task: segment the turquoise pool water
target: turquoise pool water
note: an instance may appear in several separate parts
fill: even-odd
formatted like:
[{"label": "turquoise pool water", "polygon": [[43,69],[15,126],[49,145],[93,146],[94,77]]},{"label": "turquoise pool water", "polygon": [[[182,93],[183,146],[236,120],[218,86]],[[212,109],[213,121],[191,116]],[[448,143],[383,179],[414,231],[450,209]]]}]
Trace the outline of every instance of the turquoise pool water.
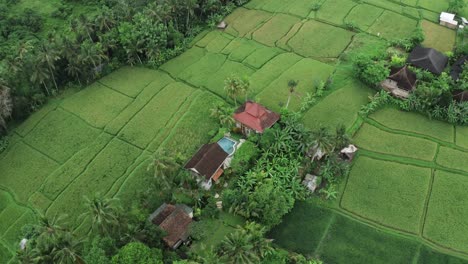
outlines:
[{"label": "turquoise pool water", "polygon": [[220,147],[221,145],[221,147],[224,151],[230,155],[234,154],[236,142],[230,138],[224,137],[217,142]]}]

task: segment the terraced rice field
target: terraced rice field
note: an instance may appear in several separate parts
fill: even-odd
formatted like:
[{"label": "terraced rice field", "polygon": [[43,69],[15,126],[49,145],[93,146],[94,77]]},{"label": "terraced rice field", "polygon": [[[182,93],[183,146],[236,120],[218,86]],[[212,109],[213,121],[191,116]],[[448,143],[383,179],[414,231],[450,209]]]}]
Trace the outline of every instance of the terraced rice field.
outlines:
[{"label": "terraced rice field", "polygon": [[[247,95],[276,111],[284,106],[288,97],[287,83],[289,79],[299,80],[299,84],[288,108],[298,110],[306,94],[314,92],[318,82],[333,78],[333,84],[322,99],[304,110],[303,123],[310,128],[325,126],[333,127],[342,123],[352,131],[357,130],[354,140],[361,149],[336,206],[301,204],[272,233],[279,245],[309,255],[319,256],[329,263],[431,263],[434,259],[442,261],[459,260],[439,252],[468,259],[468,242],[465,237],[468,227],[465,220],[468,198],[464,191],[468,182],[468,128],[456,127],[411,113],[403,113],[390,108],[382,110],[365,119],[358,116],[359,109],[374,92],[354,79],[349,60],[356,51],[363,49],[377,53],[385,50],[385,40],[409,37],[422,17],[435,22],[438,13],[445,5],[423,0],[388,1],[384,0],[347,1],[329,0],[253,0],[226,18],[229,27],[224,31],[206,31],[198,36],[189,50],[155,70],[135,67],[124,67],[64,99],[52,101],[13,131],[9,148],[0,155],[0,262],[7,263],[15,252],[23,224],[32,222],[39,211],[47,214],[68,213],[77,232],[87,233],[90,225],[77,217],[83,210],[81,202],[84,196],[99,192],[110,197],[119,197],[127,204],[151,179],[146,169],[152,154],[160,148],[180,153],[187,158],[218,129],[217,121],[210,117],[210,107],[220,102],[232,103],[223,89],[225,79],[233,74],[250,77],[252,90]],[[351,22],[361,29],[360,33],[348,30],[346,24]],[[427,27],[434,35],[445,34]],[[315,12],[314,4],[322,4]]]}]

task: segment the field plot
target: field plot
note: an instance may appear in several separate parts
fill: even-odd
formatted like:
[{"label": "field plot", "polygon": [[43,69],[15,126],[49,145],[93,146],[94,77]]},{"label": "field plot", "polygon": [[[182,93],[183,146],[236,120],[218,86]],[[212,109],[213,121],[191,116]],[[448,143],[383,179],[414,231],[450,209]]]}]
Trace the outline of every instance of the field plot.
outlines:
[{"label": "field plot", "polygon": [[195,63],[203,57],[205,56],[206,52],[206,50],[195,46],[183,53],[177,57],[169,61],[160,67],[160,69],[165,71],[172,75],[173,76],[177,76],[186,68]]},{"label": "field plot", "polygon": [[431,196],[429,201],[424,232],[424,236],[431,240],[450,248],[466,252],[468,249],[468,238],[466,234],[468,231],[468,223],[466,220],[468,217],[468,196],[465,194],[468,187],[468,176],[455,174],[440,171],[436,171]]},{"label": "field plot", "polygon": [[26,203],[29,197],[38,189],[49,174],[59,166],[56,162],[48,158],[36,150],[21,142],[19,142],[3,157],[0,163],[0,185],[13,191],[15,194],[18,201]]},{"label": "field plot", "polygon": [[367,30],[375,21],[382,13],[384,10],[380,8],[370,5],[365,4],[361,4],[356,6],[349,12],[349,13],[344,20],[346,22],[355,24],[359,29],[363,30]]},{"label": "field plot", "polygon": [[263,103],[275,110],[280,110],[280,106],[284,106],[289,95],[289,92],[287,84],[290,79],[300,81],[296,89],[296,94],[292,95],[289,109],[296,111],[298,110],[303,97],[309,92],[314,92],[318,82],[322,81],[326,81],[333,71],[333,67],[318,61],[309,58],[305,58],[300,61],[291,67],[275,80],[260,93],[257,96],[261,99]]},{"label": "field plot", "polygon": [[73,113],[80,117],[91,125],[98,128],[102,128],[118,115],[132,100],[131,98],[105,87],[98,83],[94,83],[78,93],[64,100],[61,105],[64,109]]},{"label": "field plot", "polygon": [[[135,97],[150,83],[158,77],[155,71],[150,69],[134,67],[123,67],[109,75],[108,75],[98,81],[104,85],[124,94],[131,97]],[[128,76],[133,76],[129,79]]]},{"label": "field plot", "polygon": [[264,65],[264,66],[253,74],[250,79],[251,83],[252,91],[255,94],[261,91],[281,75],[285,71],[294,65],[302,59],[301,57],[293,53],[285,53],[277,56]]},{"label": "field plot", "polygon": [[352,169],[341,202],[343,208],[373,221],[402,230],[417,234],[419,229],[420,221],[423,211],[431,177],[431,170],[397,163],[376,160],[365,157],[360,157]]},{"label": "field plot", "polygon": [[274,17],[264,24],[257,30],[252,34],[253,39],[268,46],[275,46],[276,41],[277,41],[287,34],[294,25],[301,21],[297,18],[289,15],[279,14],[274,16]]},{"label": "field plot", "polygon": [[425,37],[424,42],[421,44],[426,47],[434,48],[442,52],[452,51],[454,47],[456,35],[456,31],[447,28],[427,21],[423,20],[421,24],[424,32]]},{"label": "field plot", "polygon": [[40,149],[50,157],[59,162],[62,163],[69,159],[75,153],[86,146],[86,145],[100,134],[100,130],[93,128],[77,117],[69,113],[59,109],[50,112],[28,135],[25,139],[25,141],[36,149]]},{"label": "field plot", "polygon": [[316,18],[330,22],[339,25],[343,24],[343,20],[350,11],[357,3],[349,0],[326,0],[321,6],[317,13]]},{"label": "field plot", "polygon": [[434,120],[430,120],[430,119],[417,113],[405,112],[390,108],[385,108],[371,115],[371,118],[389,128],[393,129],[415,133],[421,135],[425,135],[448,142],[453,142],[454,126],[447,123]]},{"label": "field plot", "polygon": [[171,83],[166,87],[155,97],[139,112],[132,118],[122,130],[119,135],[119,138],[123,139],[143,149],[144,149],[165,126],[172,116],[190,95],[195,90],[190,87],[182,83]]},{"label": "field plot", "polygon": [[226,56],[222,54],[214,53],[208,53],[195,63],[188,67],[177,76],[178,77],[196,86],[201,86],[206,83],[207,76],[212,77],[215,72],[224,64],[226,60]]},{"label": "field plot", "polygon": [[[283,247],[293,251],[308,255],[312,255],[319,245],[322,238],[328,227],[333,219],[333,215],[330,211],[305,202],[298,202],[290,213],[285,216],[281,224],[276,227],[267,235],[274,239],[275,243]],[[314,224],[303,224],[308,222],[312,220]]]},{"label": "field plot", "polygon": [[304,114],[303,121],[306,126],[310,128],[323,127],[328,127],[333,129],[337,126],[341,124],[345,125],[348,129],[353,124],[357,117],[360,107],[368,102],[368,96],[372,94],[371,90],[364,87],[360,84],[355,82],[348,82],[345,86],[329,95],[314,106],[307,112]]},{"label": "field plot", "polygon": [[254,30],[260,25],[270,19],[273,15],[267,12],[259,10],[250,10],[243,8],[237,8],[232,14],[228,16],[225,20],[230,26],[224,31],[235,36],[242,37],[246,36]]},{"label": "field plot", "polygon": [[468,152],[464,152],[462,151],[456,150],[446,147],[441,147],[438,154],[437,159],[437,163],[447,168],[457,169],[458,170],[467,171],[468,173]]},{"label": "field plot", "polygon": [[383,264],[391,264],[412,263],[415,254],[418,249],[419,245],[413,241],[401,238],[378,230],[358,222],[354,221],[342,216],[337,216],[327,235],[322,243],[324,244],[317,255],[326,263],[339,263],[360,264],[364,263]]},{"label": "field plot", "polygon": [[354,34],[351,32],[343,29],[319,22],[310,20],[310,21],[305,22],[296,35],[289,40],[288,44],[294,52],[304,56],[311,57],[335,58],[339,56],[348,45],[350,43],[351,39]]},{"label": "field plot", "polygon": [[367,124],[364,124],[360,129],[355,136],[354,141],[359,147],[369,150],[381,153],[407,157],[424,160],[431,161],[434,159],[437,151],[437,144],[431,141],[423,139],[408,136],[389,133]]},{"label": "field plot", "polygon": [[[110,188],[127,170],[141,153],[141,151],[135,147],[118,139],[113,139],[93,160],[87,167],[87,169],[64,190],[47,210],[47,215],[53,215],[57,213],[72,215],[77,215],[77,212],[82,212],[84,209],[81,202],[84,196],[91,196],[98,192],[105,195]],[[80,223],[78,217],[70,219],[72,226]]]},{"label": "field plot", "polygon": [[408,38],[413,33],[417,26],[417,21],[413,19],[407,17],[390,11],[385,11],[368,30],[369,33],[376,35],[381,36],[386,39],[390,40]]},{"label": "field plot", "polygon": [[456,144],[461,147],[468,149],[468,127],[466,126],[464,127],[456,127]]}]

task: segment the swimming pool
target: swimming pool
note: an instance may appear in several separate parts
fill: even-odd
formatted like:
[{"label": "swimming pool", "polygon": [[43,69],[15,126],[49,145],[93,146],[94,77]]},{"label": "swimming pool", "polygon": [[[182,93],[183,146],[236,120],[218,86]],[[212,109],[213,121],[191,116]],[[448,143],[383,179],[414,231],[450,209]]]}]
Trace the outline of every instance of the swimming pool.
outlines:
[{"label": "swimming pool", "polygon": [[224,137],[217,142],[220,147],[227,153],[230,155],[232,155],[235,151],[235,147],[237,143],[237,142],[232,139],[231,139],[227,137]]}]

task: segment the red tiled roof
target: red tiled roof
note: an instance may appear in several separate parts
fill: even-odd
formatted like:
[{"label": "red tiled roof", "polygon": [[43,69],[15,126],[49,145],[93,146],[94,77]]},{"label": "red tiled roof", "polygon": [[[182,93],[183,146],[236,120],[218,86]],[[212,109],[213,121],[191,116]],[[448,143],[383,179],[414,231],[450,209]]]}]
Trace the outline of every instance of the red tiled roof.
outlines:
[{"label": "red tiled roof", "polygon": [[234,119],[248,127],[260,133],[261,133],[266,129],[274,125],[279,119],[280,115],[272,111],[257,103],[251,101],[247,101],[235,111],[234,115]]}]

